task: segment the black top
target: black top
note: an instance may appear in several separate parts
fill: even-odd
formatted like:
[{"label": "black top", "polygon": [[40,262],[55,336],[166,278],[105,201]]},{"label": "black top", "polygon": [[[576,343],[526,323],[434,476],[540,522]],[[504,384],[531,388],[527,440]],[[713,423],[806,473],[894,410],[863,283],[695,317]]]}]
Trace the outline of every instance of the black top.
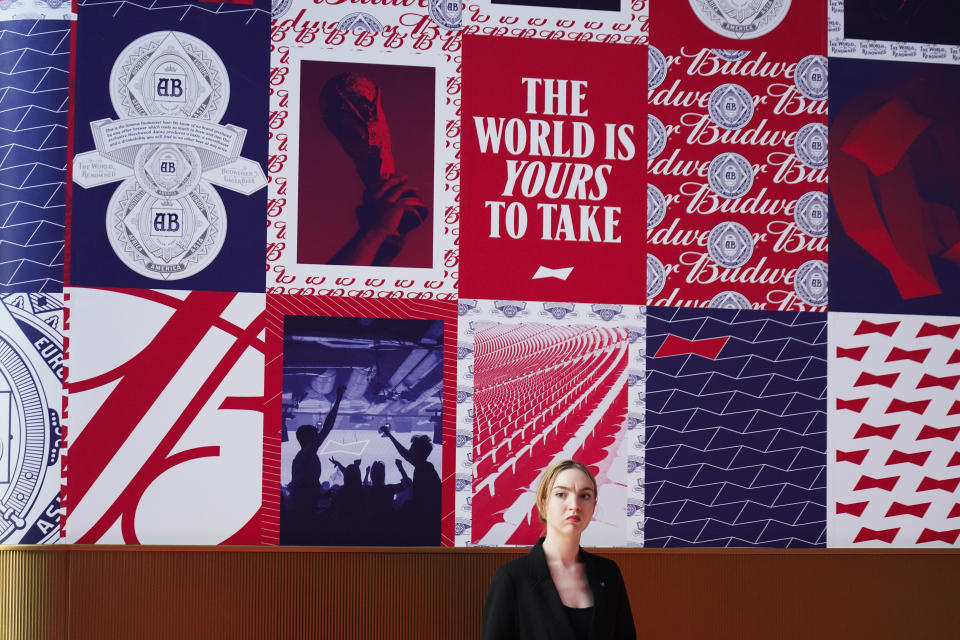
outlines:
[{"label": "black top", "polygon": [[588,640],[593,617],[593,607],[583,608],[572,608],[564,605],[564,610],[573,629],[576,640]]},{"label": "black top", "polygon": [[[493,575],[483,611],[481,639],[486,640],[579,640],[578,636],[565,611],[548,569],[541,539],[528,554],[503,565]],[[590,640],[636,640],[636,633],[626,591],[620,571],[613,561],[587,552],[580,548],[580,559],[585,566],[587,580],[593,596],[594,604],[589,633],[584,637]]]}]

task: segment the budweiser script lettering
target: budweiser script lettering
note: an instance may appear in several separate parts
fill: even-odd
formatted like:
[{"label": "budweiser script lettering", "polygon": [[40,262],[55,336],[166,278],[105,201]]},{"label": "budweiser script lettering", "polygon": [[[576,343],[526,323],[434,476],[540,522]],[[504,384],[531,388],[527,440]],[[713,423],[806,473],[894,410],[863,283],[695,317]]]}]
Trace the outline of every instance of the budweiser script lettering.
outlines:
[{"label": "budweiser script lettering", "polygon": [[[810,258],[825,259],[828,241],[805,234],[793,221],[798,197],[811,191],[826,191],[827,169],[814,169],[801,163],[796,154],[797,133],[806,122],[826,121],[828,101],[811,99],[799,92],[794,79],[798,61],[782,61],[765,51],[755,51],[740,60],[726,60],[709,49],[679,49],[679,53],[664,56],[668,71],[665,82],[648,91],[648,102],[666,131],[667,148],[647,162],[650,182],[660,190],[666,214],[646,235],[651,252],[662,262],[666,285],[651,305],[707,307],[719,291],[735,291],[746,295],[754,309],[811,310],[811,306],[799,299],[793,287],[797,267]],[[746,225],[754,251],[746,264],[731,268],[722,266],[710,255],[708,237],[718,223],[730,220]],[[742,197],[729,198],[719,194],[709,181],[711,161],[728,151],[744,155],[753,173],[753,183]],[[710,116],[710,99],[714,89],[725,84],[735,84],[747,93],[753,108],[752,117],[740,128],[727,127]]]}]

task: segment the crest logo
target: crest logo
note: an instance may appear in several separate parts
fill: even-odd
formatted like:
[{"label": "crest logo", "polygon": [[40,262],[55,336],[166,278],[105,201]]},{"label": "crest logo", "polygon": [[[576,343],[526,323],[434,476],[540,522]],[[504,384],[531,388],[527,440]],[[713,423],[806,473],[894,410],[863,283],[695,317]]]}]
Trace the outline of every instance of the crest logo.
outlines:
[{"label": "crest logo", "polygon": [[460,0],[429,0],[429,14],[433,21],[442,27],[449,30],[457,30],[461,28],[462,24],[462,6]]},{"label": "crest logo", "polygon": [[5,295],[0,306],[0,501],[0,543],[38,543],[51,541],[59,535],[59,477],[48,478],[59,474],[60,434],[59,414],[52,401],[58,406],[62,388],[62,303],[52,295],[20,293]]},{"label": "crest logo", "polygon": [[744,156],[731,152],[726,152],[718,155],[710,163],[708,169],[708,182],[713,191],[723,197],[733,199],[746,195],[752,187],[754,179],[753,167]]},{"label": "crest logo", "polygon": [[791,0],[690,0],[690,6],[703,24],[716,33],[734,39],[751,39],[765,35],[777,28],[789,11]]},{"label": "crest logo", "polygon": [[707,245],[708,253],[712,260],[722,267],[729,268],[739,267],[748,262],[753,252],[753,240],[748,229],[740,223],[729,221],[719,223],[713,228],[708,236]]},{"label": "crest logo", "polygon": [[113,250],[128,267],[144,276],[159,280],[176,280],[199,273],[217,257],[228,229],[225,207],[213,184],[248,196],[267,185],[261,164],[239,156],[247,130],[220,122],[230,101],[229,78],[222,61],[213,49],[200,40],[185,33],[169,31],[146,34],[128,45],[116,59],[110,74],[110,97],[118,120],[106,119],[90,122],[96,149],[75,156],[73,168],[74,181],[84,189],[121,181],[108,205],[106,229]]}]

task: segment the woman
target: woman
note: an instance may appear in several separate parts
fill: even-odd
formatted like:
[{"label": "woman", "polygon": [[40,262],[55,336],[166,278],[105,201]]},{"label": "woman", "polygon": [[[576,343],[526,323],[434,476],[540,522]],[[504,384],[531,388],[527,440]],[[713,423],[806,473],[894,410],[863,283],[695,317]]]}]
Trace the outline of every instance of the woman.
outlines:
[{"label": "woman", "polygon": [[516,559],[499,568],[493,576],[483,611],[482,640],[518,639],[569,640],[636,639],[636,634],[627,595],[619,569],[613,561],[586,552],[579,546],[581,535],[593,516],[597,498],[596,480],[591,471],[580,462],[566,460],[552,464],[542,475],[537,493],[537,506],[541,521],[545,522],[545,534],[526,556]]}]

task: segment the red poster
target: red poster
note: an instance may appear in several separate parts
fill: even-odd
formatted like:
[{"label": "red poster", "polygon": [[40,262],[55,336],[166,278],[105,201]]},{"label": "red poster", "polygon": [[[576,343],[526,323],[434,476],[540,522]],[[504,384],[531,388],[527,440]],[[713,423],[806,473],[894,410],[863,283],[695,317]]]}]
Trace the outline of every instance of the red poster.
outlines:
[{"label": "red poster", "polygon": [[[660,27],[653,32],[649,49],[648,233],[647,237],[648,305],[804,311],[827,309],[827,66],[820,29],[813,28],[819,11],[801,13],[789,2],[756,1],[713,21],[694,17],[692,7],[710,4],[697,1],[658,4],[654,7]],[[771,12],[749,16],[748,8],[768,5]],[[732,30],[725,37],[706,28],[707,24]],[[776,7],[783,22],[773,20]]]},{"label": "red poster", "polygon": [[464,37],[462,125],[461,295],[474,298],[644,304],[644,166],[646,102],[644,96],[647,72],[645,48],[623,45],[522,40],[509,38],[470,36]]}]

